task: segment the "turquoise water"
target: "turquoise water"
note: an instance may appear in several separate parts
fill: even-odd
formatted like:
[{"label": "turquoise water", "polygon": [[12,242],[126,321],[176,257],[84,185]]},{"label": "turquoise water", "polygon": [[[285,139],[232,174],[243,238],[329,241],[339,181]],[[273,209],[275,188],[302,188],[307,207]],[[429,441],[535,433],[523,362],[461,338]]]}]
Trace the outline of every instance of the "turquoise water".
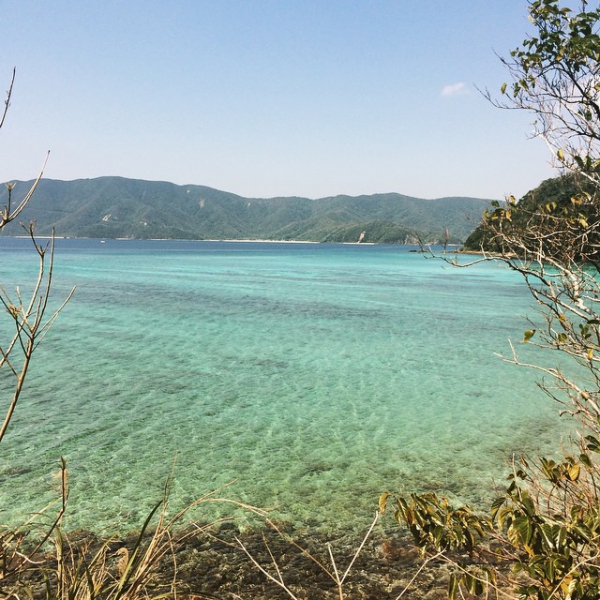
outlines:
[{"label": "turquoise water", "polygon": [[[508,350],[508,338],[520,340],[535,309],[518,277],[492,264],[456,270],[400,247],[206,242],[58,240],[53,297],[58,301],[75,284],[78,290],[36,355],[13,425],[1,446],[0,491],[1,521],[15,519],[18,513],[37,510],[56,495],[53,474],[62,455],[68,461],[70,482],[69,526],[119,532],[139,525],[172,472],[171,505],[177,507],[233,481],[222,495],[259,506],[275,508],[275,517],[322,530],[361,527],[372,518],[381,491],[439,491],[480,506],[491,498],[494,479],[500,481],[513,451],[553,451],[564,428],[552,403],[535,387],[535,374],[503,362],[493,353]],[[1,239],[0,280],[8,290],[32,280],[37,263],[25,240]]]}]

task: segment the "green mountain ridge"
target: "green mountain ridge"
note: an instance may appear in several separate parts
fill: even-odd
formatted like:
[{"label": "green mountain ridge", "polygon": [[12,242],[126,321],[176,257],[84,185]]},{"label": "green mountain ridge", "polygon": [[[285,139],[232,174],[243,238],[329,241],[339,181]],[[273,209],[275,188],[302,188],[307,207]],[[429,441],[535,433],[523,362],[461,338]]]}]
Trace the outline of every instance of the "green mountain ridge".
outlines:
[{"label": "green mountain ridge", "polygon": [[[107,176],[98,178],[67,181],[42,179],[28,207],[20,215],[19,222],[36,221],[38,235],[50,235],[53,227],[57,236],[147,239],[245,239],[294,240],[324,242],[357,242],[364,231],[363,241],[378,243],[413,243],[418,239],[431,243],[444,239],[446,227],[449,231],[451,244],[464,241],[480,221],[482,213],[489,204],[488,200],[458,197],[425,200],[394,193],[354,196],[340,195],[315,200],[301,197],[248,198],[201,185],[184,185]],[[32,182],[17,182],[13,194],[13,205],[26,194]],[[13,222],[3,230],[3,235],[17,235],[23,232],[18,223]],[[0,190],[0,207],[7,203],[7,190]]]}]

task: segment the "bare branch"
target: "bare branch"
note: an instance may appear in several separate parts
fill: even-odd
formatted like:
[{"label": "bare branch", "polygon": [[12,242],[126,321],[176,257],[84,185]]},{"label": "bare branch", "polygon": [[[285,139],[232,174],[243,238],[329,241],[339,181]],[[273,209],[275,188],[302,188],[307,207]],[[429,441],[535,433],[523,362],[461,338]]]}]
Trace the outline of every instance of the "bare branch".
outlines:
[{"label": "bare branch", "polygon": [[10,104],[13,88],[14,83],[16,75],[16,67],[13,70],[11,79],[6,99],[4,103],[4,108],[1,114],[0,119],[0,129],[4,124],[5,120]]}]

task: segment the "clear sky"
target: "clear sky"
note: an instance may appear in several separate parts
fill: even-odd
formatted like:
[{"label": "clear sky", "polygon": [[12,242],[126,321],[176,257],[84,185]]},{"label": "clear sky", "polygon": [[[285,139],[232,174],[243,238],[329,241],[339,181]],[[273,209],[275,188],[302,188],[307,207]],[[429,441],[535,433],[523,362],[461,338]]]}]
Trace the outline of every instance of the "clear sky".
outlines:
[{"label": "clear sky", "polygon": [[525,0],[98,0],[0,0],[0,89],[7,89],[13,66],[17,73],[11,108],[0,138],[0,180],[34,178],[47,149],[52,150],[46,176],[55,179],[77,179],[107,175],[205,185],[251,197],[355,195],[394,191],[418,197],[469,196],[499,199],[510,193],[520,196],[554,173],[549,164],[550,155],[540,140],[530,140],[532,115],[493,108],[475,88],[498,90],[507,76],[496,54],[506,56],[530,31]]}]

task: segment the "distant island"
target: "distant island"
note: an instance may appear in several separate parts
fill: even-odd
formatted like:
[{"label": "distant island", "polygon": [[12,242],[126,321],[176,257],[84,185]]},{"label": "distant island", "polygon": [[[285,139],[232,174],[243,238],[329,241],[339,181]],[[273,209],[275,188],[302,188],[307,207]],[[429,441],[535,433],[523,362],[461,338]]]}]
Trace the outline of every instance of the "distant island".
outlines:
[{"label": "distant island", "polygon": [[[448,243],[462,243],[480,222],[482,214],[489,205],[489,200],[463,197],[452,197],[428,200],[392,193],[355,196],[338,195],[314,200],[300,197],[247,198],[201,185],[182,185],[109,176],[69,181],[42,179],[32,200],[20,217],[20,222],[36,221],[38,235],[50,235],[54,227],[57,236],[72,237],[150,239],[287,240],[339,243],[415,243],[420,240],[427,243],[443,241],[448,232]],[[13,194],[13,202],[24,196],[32,182],[16,182]],[[18,223],[13,223],[3,229],[2,235],[19,235],[23,233]],[[0,191],[0,207],[6,204],[7,190]]]}]

